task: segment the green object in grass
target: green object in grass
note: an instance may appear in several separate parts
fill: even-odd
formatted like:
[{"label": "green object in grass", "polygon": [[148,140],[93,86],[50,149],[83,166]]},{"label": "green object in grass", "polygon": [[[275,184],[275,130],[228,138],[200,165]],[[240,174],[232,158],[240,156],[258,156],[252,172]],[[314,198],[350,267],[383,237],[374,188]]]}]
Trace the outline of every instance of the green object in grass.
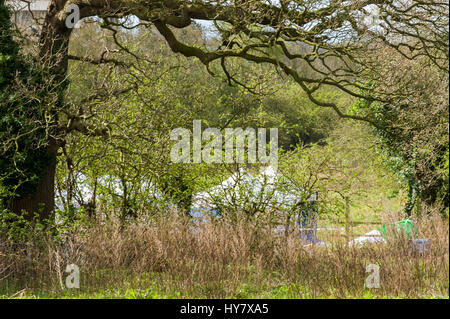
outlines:
[{"label": "green object in grass", "polygon": [[418,231],[417,227],[413,225],[412,221],[409,219],[405,219],[407,220],[402,220],[391,224],[383,225],[380,227],[378,229],[383,237],[387,238],[389,234],[390,235],[401,233],[405,232],[408,239],[412,239],[417,236],[418,232]]}]

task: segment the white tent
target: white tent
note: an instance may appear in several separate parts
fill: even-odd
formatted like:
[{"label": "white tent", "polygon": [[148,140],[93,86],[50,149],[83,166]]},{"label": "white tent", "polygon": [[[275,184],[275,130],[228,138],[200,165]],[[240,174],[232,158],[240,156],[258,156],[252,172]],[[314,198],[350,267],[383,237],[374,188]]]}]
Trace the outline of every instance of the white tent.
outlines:
[{"label": "white tent", "polygon": [[244,169],[240,170],[221,183],[213,187],[207,191],[201,192],[195,195],[193,201],[193,208],[197,210],[200,209],[215,209],[217,200],[226,203],[233,203],[246,201],[248,202],[263,203],[268,208],[284,210],[289,210],[302,200],[302,191],[282,175],[277,172],[273,167],[269,166],[263,170],[257,177],[254,177]]},{"label": "white tent", "polygon": [[[85,175],[81,172],[75,172],[75,183],[76,187],[74,190],[74,206],[79,207],[81,203],[86,203],[94,196],[94,187]],[[123,196],[123,186],[121,183],[119,178],[109,175],[102,175],[97,180],[97,196],[102,198],[104,190],[107,189],[107,193],[112,196]],[[140,191],[146,192],[149,200],[163,202],[167,202],[167,200],[164,196],[163,192],[159,190],[157,186],[151,182],[145,181],[141,183]],[[58,192],[55,196],[56,207],[61,210],[64,210],[64,206],[62,197],[64,197],[68,194],[63,190],[60,195]],[[175,207],[174,203],[166,203],[171,207]]]},{"label": "white tent", "polygon": [[221,183],[213,187],[207,191],[201,192],[195,195],[193,199],[193,207],[196,209],[202,209],[214,208],[216,199],[220,197],[223,200],[229,202],[243,200],[242,196],[244,192],[244,188],[249,188],[249,185],[253,189],[257,189],[256,181],[254,177],[245,170],[246,169],[241,168],[240,170]]},{"label": "white tent", "polygon": [[303,191],[297,186],[284,176],[276,171],[272,166],[269,166],[260,173],[257,177],[260,186],[266,195],[271,197],[271,201],[273,205],[281,209],[286,210],[290,210],[302,200]]},{"label": "white tent", "polygon": [[[254,177],[242,168],[240,170],[221,183],[204,192],[199,193],[194,196],[191,213],[194,218],[201,220],[208,215],[218,216],[220,208],[227,207],[242,209],[247,206],[254,209],[255,205],[261,211],[273,210],[271,211],[291,212],[303,199],[304,192],[283,175],[278,173],[273,167],[269,166],[261,171],[259,175]],[[308,208],[301,214],[296,211],[293,221],[298,222],[302,236],[308,243],[318,244],[323,243],[316,236],[315,209],[311,210]],[[284,232],[284,225],[280,225],[275,231],[280,231]],[[309,197],[307,200],[313,201],[317,200],[317,195]]]}]

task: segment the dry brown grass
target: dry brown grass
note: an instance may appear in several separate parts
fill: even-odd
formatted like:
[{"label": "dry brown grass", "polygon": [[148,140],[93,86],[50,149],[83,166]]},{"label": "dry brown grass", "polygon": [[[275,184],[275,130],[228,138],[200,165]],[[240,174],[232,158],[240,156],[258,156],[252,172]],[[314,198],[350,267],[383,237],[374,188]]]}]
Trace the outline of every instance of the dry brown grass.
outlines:
[{"label": "dry brown grass", "polygon": [[[270,227],[262,227],[249,222],[233,224],[223,222],[203,224],[201,231],[193,231],[192,223],[172,215],[150,223],[134,223],[122,228],[117,223],[92,224],[68,238],[63,246],[52,240],[40,240],[27,246],[14,246],[3,244],[0,249],[0,295],[11,296],[22,290],[57,296],[64,294],[65,268],[67,264],[77,264],[81,271],[81,288],[78,292],[89,293],[108,290],[145,289],[156,286],[163,296],[200,298],[257,297],[332,298],[388,297],[416,298],[438,296],[449,297],[449,223],[434,215],[417,220],[421,238],[431,238],[431,252],[424,255],[413,254],[407,240],[395,240],[385,245],[375,245],[359,248],[347,246],[337,238],[332,246],[325,248],[304,246],[295,233],[287,237],[275,235]],[[366,268],[368,264],[380,265],[381,288],[368,290],[364,285],[367,275]]]}]

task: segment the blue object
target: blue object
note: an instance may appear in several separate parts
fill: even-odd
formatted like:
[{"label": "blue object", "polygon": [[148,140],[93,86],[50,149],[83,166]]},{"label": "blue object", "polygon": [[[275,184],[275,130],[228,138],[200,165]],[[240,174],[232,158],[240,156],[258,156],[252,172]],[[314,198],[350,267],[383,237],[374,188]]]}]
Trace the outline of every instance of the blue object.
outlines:
[{"label": "blue object", "polygon": [[429,253],[430,251],[430,240],[425,238],[421,239],[415,239],[411,241],[411,247],[413,251],[422,254]]},{"label": "blue object", "polygon": [[206,216],[208,216],[216,218],[220,218],[220,215],[218,210],[216,209],[205,209],[201,208],[197,210],[191,210],[189,213],[192,217],[193,218],[198,220],[202,219]]},{"label": "blue object", "polygon": [[[317,237],[317,206],[315,201],[311,201],[303,204],[300,212],[299,221],[299,226],[300,230],[301,238],[309,244],[310,243],[315,244],[319,241]],[[302,230],[305,229],[307,230]]]}]

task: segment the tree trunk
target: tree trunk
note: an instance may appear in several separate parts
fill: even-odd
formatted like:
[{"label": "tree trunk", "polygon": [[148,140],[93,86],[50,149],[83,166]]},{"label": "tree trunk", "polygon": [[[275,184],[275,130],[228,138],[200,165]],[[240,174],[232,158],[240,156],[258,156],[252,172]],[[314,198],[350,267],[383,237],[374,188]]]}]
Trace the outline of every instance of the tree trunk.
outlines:
[{"label": "tree trunk", "polygon": [[[48,8],[40,38],[40,54],[42,66],[48,69],[50,74],[53,76],[52,83],[60,98],[56,105],[54,106],[55,120],[58,121],[58,110],[63,107],[63,98],[67,85],[68,53],[69,41],[72,30],[67,28],[65,22],[65,17],[59,14],[64,11],[64,6],[67,0],[51,0]],[[10,205],[13,212],[22,215],[24,210],[27,219],[33,218],[34,213],[38,213],[40,221],[46,219],[51,215],[55,205],[55,182],[56,162],[58,150],[64,139],[63,135],[55,129],[50,134],[47,146],[47,151],[51,156],[52,159],[44,169],[41,180],[35,191],[32,195],[25,196],[12,199]],[[53,91],[49,88],[49,92]]]},{"label": "tree trunk", "polygon": [[56,160],[56,153],[54,159],[45,167],[43,176],[34,194],[16,198],[13,198],[11,202],[11,211],[18,215],[24,215],[27,220],[33,219],[35,213],[38,213],[39,219],[44,220],[50,217],[55,205],[55,182]]},{"label": "tree trunk", "polygon": [[351,224],[352,222],[350,216],[350,200],[347,196],[345,199],[345,225],[346,239],[347,243],[349,242],[352,237],[351,229],[352,225]]}]

